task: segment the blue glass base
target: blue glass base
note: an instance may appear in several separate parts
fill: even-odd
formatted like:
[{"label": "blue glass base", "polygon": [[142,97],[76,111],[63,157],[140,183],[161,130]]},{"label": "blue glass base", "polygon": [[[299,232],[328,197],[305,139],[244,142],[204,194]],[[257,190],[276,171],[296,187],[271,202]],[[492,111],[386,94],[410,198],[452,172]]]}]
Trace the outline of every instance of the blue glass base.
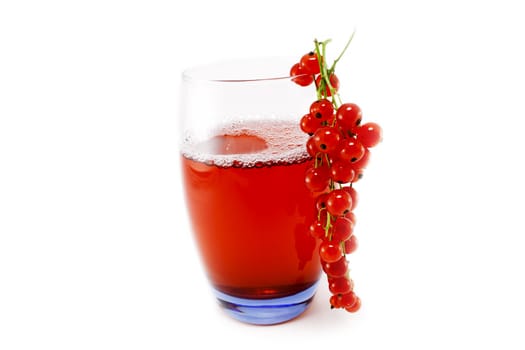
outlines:
[{"label": "blue glass base", "polygon": [[214,289],[214,292],[222,308],[232,317],[242,322],[259,325],[268,325],[286,322],[302,314],[307,308],[313,298],[317,287],[317,283],[303,291],[293,295],[285,297],[272,299],[247,299],[235,297],[225,294]]}]

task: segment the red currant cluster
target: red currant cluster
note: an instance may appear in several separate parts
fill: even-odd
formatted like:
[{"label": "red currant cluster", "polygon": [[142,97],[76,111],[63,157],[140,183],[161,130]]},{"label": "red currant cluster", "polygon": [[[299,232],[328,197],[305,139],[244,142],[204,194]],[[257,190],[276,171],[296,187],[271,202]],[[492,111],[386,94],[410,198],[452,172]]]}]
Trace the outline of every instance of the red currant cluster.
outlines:
[{"label": "red currant cluster", "polygon": [[313,158],[312,165],[305,173],[305,184],[316,196],[317,219],[309,227],[311,235],[320,240],[319,254],[322,268],[328,278],[328,283],[331,294],[330,303],[332,308],[343,308],[350,312],[356,312],[361,306],[360,298],[353,292],[353,282],[349,275],[348,262],[346,256],[357,249],[357,240],[353,233],[355,218],[353,211],[357,204],[358,196],[353,184],[361,178],[370,156],[369,149],[381,142],[382,132],[378,124],[369,122],[361,125],[362,115],[361,109],[355,103],[342,103],[338,94],[339,81],[334,72],[335,66],[342,54],[336,59],[329,69],[325,63],[325,48],[328,41],[320,43],[316,41],[315,51],[304,55],[299,62],[292,67],[290,72],[294,82],[302,86],[307,86],[315,82],[318,99],[310,105],[309,112],[303,116],[300,122],[301,129],[310,136],[306,144],[307,153]]}]

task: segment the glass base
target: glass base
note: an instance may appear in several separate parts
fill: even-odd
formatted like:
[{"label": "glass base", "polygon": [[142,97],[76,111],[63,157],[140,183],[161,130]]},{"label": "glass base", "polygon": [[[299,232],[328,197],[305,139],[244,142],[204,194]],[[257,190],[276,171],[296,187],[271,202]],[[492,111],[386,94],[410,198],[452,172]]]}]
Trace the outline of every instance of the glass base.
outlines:
[{"label": "glass base", "polygon": [[259,325],[268,325],[286,322],[302,314],[307,308],[313,298],[317,288],[317,283],[307,289],[291,296],[271,299],[247,299],[235,297],[229,295],[218,291],[214,289],[215,295],[219,301],[221,307],[232,317],[242,322]]}]

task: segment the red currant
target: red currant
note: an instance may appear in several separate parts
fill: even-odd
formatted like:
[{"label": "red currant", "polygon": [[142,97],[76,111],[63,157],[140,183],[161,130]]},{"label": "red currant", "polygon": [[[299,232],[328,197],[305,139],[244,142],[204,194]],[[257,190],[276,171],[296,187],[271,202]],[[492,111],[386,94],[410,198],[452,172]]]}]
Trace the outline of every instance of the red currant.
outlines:
[{"label": "red currant", "polygon": [[311,157],[316,157],[316,156],[319,152],[319,150],[315,144],[314,141],[313,137],[311,137],[307,140],[306,144],[306,148],[308,153]]},{"label": "red currant", "polygon": [[352,165],[355,170],[359,169],[363,169],[367,167],[370,157],[370,152],[366,147],[363,156],[358,160],[352,163]]},{"label": "red currant", "polygon": [[355,183],[359,181],[364,175],[364,168],[356,168],[355,170],[354,168],[355,175],[353,181],[352,179],[352,183]]},{"label": "red currant", "polygon": [[346,130],[351,131],[357,126],[359,125],[362,119],[362,113],[360,108],[356,104],[352,103],[343,103],[338,109],[336,113],[336,118],[339,126]]},{"label": "red currant", "polygon": [[355,174],[354,179],[350,182],[354,183],[361,179],[363,177],[364,171],[368,163],[370,155],[370,153],[367,148],[366,150],[365,148],[365,153],[363,157],[358,161],[354,163],[352,163],[352,167],[354,170]]},{"label": "red currant", "polygon": [[341,308],[343,307],[341,302],[342,296],[340,295],[332,295],[329,300],[331,305],[331,307],[332,309],[337,308]]},{"label": "red currant", "polygon": [[365,147],[370,148],[376,146],[382,139],[382,129],[377,123],[369,122],[359,126],[355,131],[357,137]]},{"label": "red currant", "polygon": [[354,252],[357,249],[358,245],[357,238],[353,234],[349,239],[344,242],[344,250],[345,254],[350,254]]},{"label": "red currant", "polygon": [[331,215],[336,216],[341,216],[348,212],[352,206],[350,194],[342,189],[336,189],[329,193],[326,205],[328,211]]},{"label": "red currant", "polygon": [[309,226],[309,231],[312,237],[319,239],[324,239],[325,237],[325,229],[322,223],[321,222],[316,220]]},{"label": "red currant", "polygon": [[322,126],[321,122],[317,119],[311,114],[306,114],[301,118],[300,123],[300,127],[303,132],[306,133],[311,136],[315,133],[316,130]]},{"label": "red currant", "polygon": [[348,270],[348,262],[344,256],[342,256],[339,260],[330,263],[326,262],[322,262],[322,267],[327,276],[332,278],[345,276]]},{"label": "red currant", "polygon": [[352,205],[350,210],[352,211],[356,208],[358,201],[358,194],[356,190],[352,186],[349,186],[342,188],[349,193],[352,199]]},{"label": "red currant", "polygon": [[328,193],[322,193],[324,194],[320,194],[316,199],[316,209],[319,211],[326,209],[326,202],[328,198]]},{"label": "red currant", "polygon": [[[356,296],[355,299],[354,304],[353,302],[352,306],[346,307],[345,308],[346,311],[351,312],[353,313],[358,311],[359,310],[361,306],[361,302],[360,298]],[[343,297],[340,298],[343,299]]]},{"label": "red currant", "polygon": [[354,226],[355,226],[356,223],[356,219],[355,214],[351,211],[348,212],[341,217],[344,217],[350,220],[350,222],[351,220]]},{"label": "red currant", "polygon": [[354,306],[358,299],[357,295],[352,291],[349,291],[349,292],[342,294],[339,301],[341,307],[348,308]]},{"label": "red currant", "polygon": [[[322,77],[320,74],[316,79],[316,86],[319,86],[318,87],[322,85],[321,90],[324,96],[328,97],[332,96],[332,92],[329,86],[328,87],[325,81],[321,81]],[[329,78],[330,84],[334,92],[336,92],[339,90],[340,84],[338,77],[334,74],[331,74]]]},{"label": "red currant", "polygon": [[334,108],[332,102],[326,99],[321,99],[312,103],[310,107],[310,114],[320,121],[331,121],[334,116]]},{"label": "red currant", "polygon": [[307,170],[305,177],[305,183],[308,189],[312,192],[323,192],[327,187],[329,183],[330,177],[329,173],[328,168],[324,167],[318,167],[316,168],[312,167]]},{"label": "red currant", "polygon": [[292,67],[290,71],[290,76],[292,77],[292,81],[301,86],[307,86],[313,83],[315,77],[311,75],[304,71],[304,70],[300,64],[301,63],[297,63],[292,66]]},{"label": "red currant", "polygon": [[[333,75],[330,75],[330,83],[335,92],[339,91],[340,86],[340,82],[338,78],[335,74],[331,74]],[[327,91],[327,96],[331,96],[330,90],[328,88]]]},{"label": "red currant", "polygon": [[350,219],[342,217],[338,217],[332,225],[332,240],[337,242],[344,241],[349,239],[353,233],[353,223]]},{"label": "red currant", "polygon": [[315,144],[320,151],[324,153],[328,153],[331,152],[337,148],[340,140],[341,136],[337,128],[331,127],[322,127],[315,132],[313,136]]},{"label": "red currant", "polygon": [[365,148],[360,141],[352,137],[343,140],[340,147],[338,151],[338,156],[340,159],[352,162],[355,162],[362,158],[365,152]]},{"label": "red currant", "polygon": [[328,263],[332,263],[337,261],[342,257],[343,253],[340,242],[323,241],[320,245],[319,250],[319,254],[322,262]]},{"label": "red currant", "polygon": [[[337,278],[330,278],[329,281],[329,289],[332,294],[345,294],[351,292],[353,288],[353,284],[351,280],[345,277],[339,277]],[[344,299],[342,298],[341,302],[344,302]]]},{"label": "red currant", "polygon": [[316,53],[314,52],[309,52],[301,57],[300,62],[299,62],[302,68],[305,73],[313,75],[321,73],[320,72],[320,67],[318,58]]},{"label": "red currant", "polygon": [[343,161],[336,161],[332,163],[331,170],[331,176],[333,181],[341,184],[349,182],[353,180],[355,176],[355,172],[351,165],[347,162]]}]

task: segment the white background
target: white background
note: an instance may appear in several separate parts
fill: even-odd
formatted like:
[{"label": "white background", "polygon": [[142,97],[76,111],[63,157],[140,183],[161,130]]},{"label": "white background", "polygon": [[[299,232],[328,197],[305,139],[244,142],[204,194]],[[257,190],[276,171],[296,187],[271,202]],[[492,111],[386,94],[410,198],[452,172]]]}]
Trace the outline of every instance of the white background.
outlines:
[{"label": "white background", "polygon": [[[177,349],[198,347],[209,342],[216,348],[302,348],[403,349],[488,348],[523,349],[525,316],[523,234],[523,126],[525,81],[523,42],[525,27],[518,2],[506,1],[300,1],[74,1],[6,1],[0,2],[0,349]],[[356,288],[363,300],[363,309],[355,315],[329,310],[324,284],[307,313],[292,322],[272,327],[253,327],[229,319],[219,310],[210,294],[189,229],[181,193],[177,148],[178,82],[183,67],[228,57],[271,55],[302,55],[312,48],[313,38],[333,38],[332,50],[338,51],[355,27],[357,33],[349,51],[338,67],[343,99],[361,104],[365,119],[378,122],[384,127],[384,142],[374,150],[370,166],[361,184],[356,232],[361,243],[351,262]]]}]

